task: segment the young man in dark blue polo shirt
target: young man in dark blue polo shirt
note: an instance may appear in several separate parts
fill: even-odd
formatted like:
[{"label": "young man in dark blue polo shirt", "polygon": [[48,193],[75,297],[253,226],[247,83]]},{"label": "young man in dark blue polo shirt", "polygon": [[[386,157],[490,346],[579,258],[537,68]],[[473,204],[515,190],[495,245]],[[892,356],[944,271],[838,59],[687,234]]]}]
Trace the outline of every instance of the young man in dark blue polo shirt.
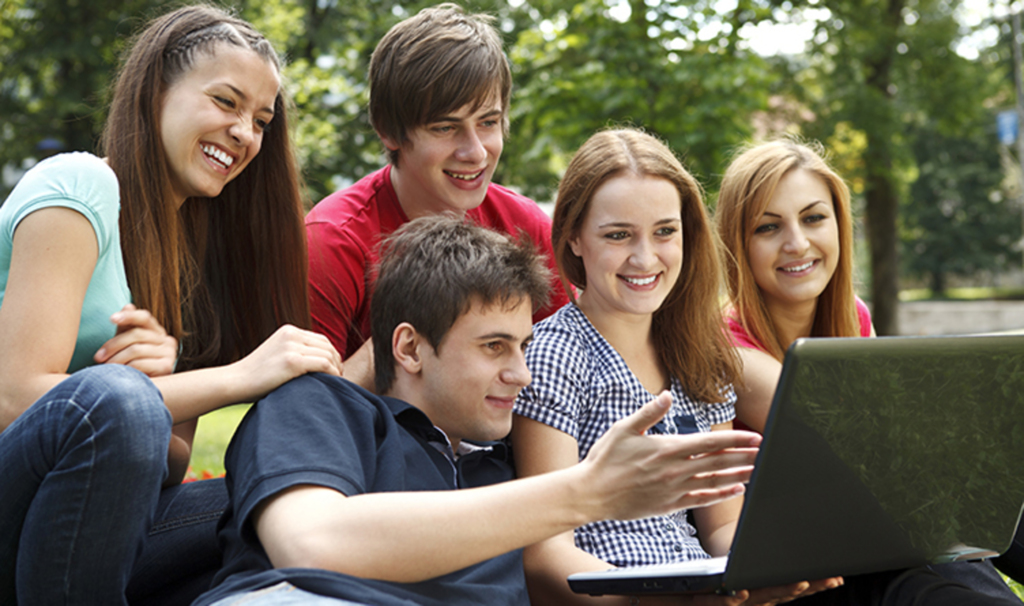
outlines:
[{"label": "young man in dark blue polo shirt", "polygon": [[[721,500],[740,494],[760,438],[747,432],[718,432],[672,437],[643,435],[669,408],[668,396],[661,396],[613,428],[581,464],[563,471],[516,481],[502,439],[510,429],[512,404],[519,390],[531,380],[522,354],[532,335],[531,311],[545,301],[550,276],[537,254],[506,236],[450,217],[434,216],[408,223],[386,242],[373,306],[372,335],[385,346],[375,348],[376,387],[380,397],[338,378],[309,374],[282,387],[255,405],[238,430],[226,457],[232,505],[221,524],[226,563],[212,590],[195,602],[200,605],[316,603],[409,604],[528,604],[520,548],[596,519],[633,518]],[[796,594],[801,587],[782,590],[782,595]]]}]

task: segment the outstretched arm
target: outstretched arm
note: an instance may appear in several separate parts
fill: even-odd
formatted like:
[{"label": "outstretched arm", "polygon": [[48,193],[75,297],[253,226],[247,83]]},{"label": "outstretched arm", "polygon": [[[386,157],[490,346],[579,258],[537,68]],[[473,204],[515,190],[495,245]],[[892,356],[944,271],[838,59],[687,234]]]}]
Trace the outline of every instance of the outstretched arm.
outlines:
[{"label": "outstretched arm", "polygon": [[[569,531],[526,547],[523,552],[531,603],[538,606],[580,606],[604,604],[625,606],[633,603],[628,596],[591,596],[573,593],[565,580],[569,575],[579,572],[608,569],[612,566],[575,546],[573,532]],[[578,455],[578,444],[572,437],[547,425],[518,415],[513,426],[513,441],[518,447],[515,453],[518,474],[529,475],[565,468],[574,464]],[[738,592],[733,596],[721,596],[713,594],[697,594],[643,597],[638,603],[652,606],[688,604],[706,606],[768,605],[785,602],[842,584],[841,578]],[[722,555],[728,550],[742,500],[730,499],[693,509],[702,537],[702,544],[714,555]],[[729,430],[731,423],[714,426],[715,431]],[[705,541],[704,534],[714,535],[710,542]]]},{"label": "outstretched arm", "polygon": [[759,437],[742,431],[678,436],[644,436],[644,432],[664,415],[671,403],[665,394],[619,422],[594,446],[586,460],[568,469],[482,488],[449,491],[406,493],[376,493],[347,497],[332,489],[303,485],[277,494],[254,512],[254,523],[262,544],[276,567],[317,567],[362,577],[402,582],[415,582],[442,575],[600,519],[632,519],[720,501],[740,494],[749,476]]}]

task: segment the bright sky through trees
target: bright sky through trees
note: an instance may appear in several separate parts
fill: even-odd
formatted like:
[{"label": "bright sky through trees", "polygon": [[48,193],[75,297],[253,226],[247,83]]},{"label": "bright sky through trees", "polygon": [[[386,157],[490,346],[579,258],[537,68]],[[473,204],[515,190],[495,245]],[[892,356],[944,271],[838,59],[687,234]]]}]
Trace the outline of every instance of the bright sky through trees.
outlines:
[{"label": "bright sky through trees", "polygon": [[[807,43],[814,37],[817,23],[831,17],[830,10],[823,8],[806,8],[787,11],[775,10],[775,23],[763,22],[745,25],[739,33],[750,49],[762,56],[795,55],[805,52]],[[957,18],[964,30],[964,36],[958,42],[953,50],[966,59],[975,60],[983,50],[993,46],[998,41],[998,27],[988,23],[993,17],[1000,18],[1008,15],[1012,7],[990,0],[963,0],[956,12]],[[621,0],[617,3],[610,3],[609,16],[623,23],[630,17],[630,7],[627,0]],[[702,27],[697,37],[707,40],[720,33],[723,26],[729,27],[720,21],[713,21]],[[736,8],[736,0],[720,0],[713,4],[716,14],[724,16]],[[913,25],[919,16],[912,9],[906,9],[903,20],[909,25]],[[1012,4],[1013,10],[1020,10],[1021,3]],[[702,15],[696,14],[694,18],[701,19]]]}]

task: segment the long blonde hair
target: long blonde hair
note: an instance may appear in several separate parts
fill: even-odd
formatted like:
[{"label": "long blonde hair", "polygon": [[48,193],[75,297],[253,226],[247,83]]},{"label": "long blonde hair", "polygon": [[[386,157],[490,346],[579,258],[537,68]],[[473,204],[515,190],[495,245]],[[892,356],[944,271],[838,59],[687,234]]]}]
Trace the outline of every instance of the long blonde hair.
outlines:
[{"label": "long blonde hair", "polygon": [[717,302],[721,281],[721,265],[718,254],[719,247],[704,206],[699,184],[685,169],[668,147],[651,135],[632,129],[618,129],[598,132],[579,148],[569,165],[559,187],[553,218],[552,239],[555,257],[563,284],[571,300],[575,301],[575,294],[569,284],[586,288],[586,275],[582,259],[573,253],[569,243],[578,233],[589,209],[591,199],[600,186],[614,177],[629,174],[662,178],[672,183],[680,194],[683,234],[683,265],[675,286],[652,318],[652,333],[659,358],[670,375],[678,378],[690,396],[706,402],[722,402],[728,386],[739,377],[739,362],[727,339]]},{"label": "long blonde hair", "polygon": [[818,175],[830,190],[838,228],[839,242],[839,260],[832,278],[818,299],[811,336],[858,336],[859,330],[853,283],[853,233],[849,189],[823,158],[824,152],[820,145],[803,143],[792,139],[781,139],[744,148],[732,162],[724,174],[715,212],[715,220],[720,238],[726,248],[726,280],[729,299],[737,321],[757,340],[766,347],[769,354],[781,361],[785,352],[752,271],[749,259],[749,245],[758,221],[770,202],[781,179],[795,169],[803,169]]}]

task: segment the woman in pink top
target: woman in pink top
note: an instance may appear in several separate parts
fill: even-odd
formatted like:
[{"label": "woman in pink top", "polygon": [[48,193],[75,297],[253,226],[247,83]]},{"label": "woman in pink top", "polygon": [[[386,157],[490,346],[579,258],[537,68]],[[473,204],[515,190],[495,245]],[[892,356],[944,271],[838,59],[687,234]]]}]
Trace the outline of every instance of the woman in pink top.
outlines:
[{"label": "woman in pink top", "polygon": [[718,197],[715,221],[726,250],[727,287],[730,300],[727,321],[743,365],[742,386],[737,386],[737,421],[762,432],[781,370],[784,352],[796,338],[815,336],[869,336],[874,334],[867,308],[853,293],[853,235],[849,190],[843,181],[810,146],[786,139],[749,147],[735,158],[726,171]]},{"label": "woman in pink top", "polygon": [[[741,382],[735,386],[737,394],[735,427],[763,431],[780,373],[785,350],[799,337],[874,337],[869,311],[853,289],[853,235],[849,188],[823,159],[821,148],[785,139],[749,147],[735,158],[724,174],[714,219],[725,250],[727,287],[730,303],[725,315],[734,344],[742,362]],[[941,576],[990,595],[1010,596],[1008,589],[988,560],[930,566]],[[1017,579],[1024,578],[1024,540],[1018,535],[1007,553],[995,561],[1001,570]]]}]

